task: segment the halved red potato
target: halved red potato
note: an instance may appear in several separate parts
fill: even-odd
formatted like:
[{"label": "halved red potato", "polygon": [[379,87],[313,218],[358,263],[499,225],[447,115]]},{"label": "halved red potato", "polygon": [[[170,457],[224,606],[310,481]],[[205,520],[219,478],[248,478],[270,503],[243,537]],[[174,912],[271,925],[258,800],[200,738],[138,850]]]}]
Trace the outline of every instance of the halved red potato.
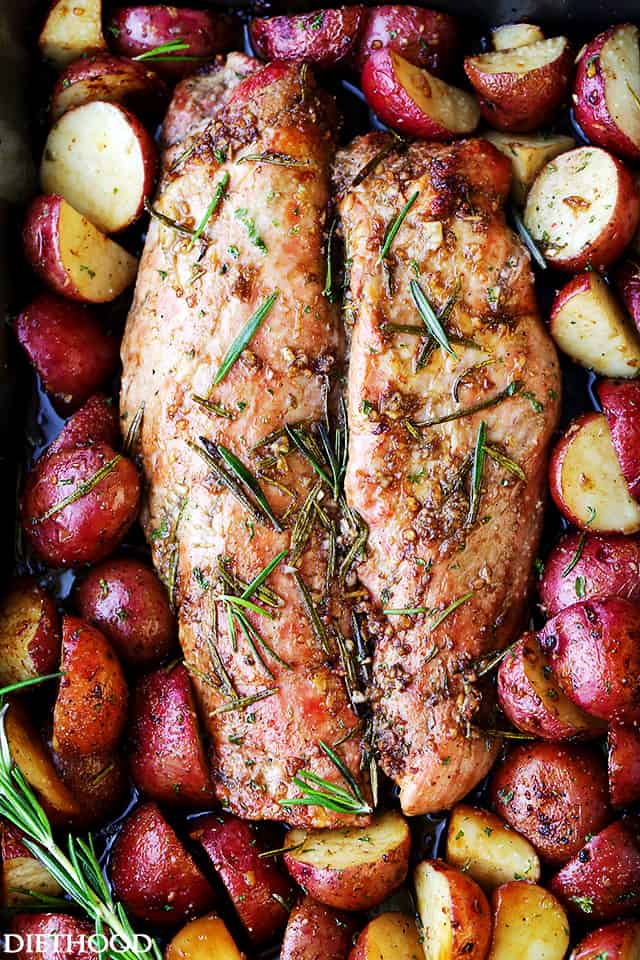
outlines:
[{"label": "halved red potato", "polygon": [[630,495],[616,455],[606,418],[603,414],[589,412],[575,419],[552,451],[549,468],[549,482],[551,495],[561,513],[579,529],[603,533],[637,533],[640,529],[640,505]]},{"label": "halved red potato", "polygon": [[[349,960],[416,960],[423,955],[422,942],[413,918],[397,912],[385,912],[370,920],[360,934],[349,956]],[[305,959],[311,960],[327,956],[324,952],[306,953]],[[309,944],[309,950],[314,945]],[[302,954],[299,960],[303,960]]]},{"label": "halved red potato", "polygon": [[259,57],[267,61],[281,60],[312,63],[321,68],[329,68],[344,61],[352,54],[360,36],[365,17],[365,7],[354,5],[305,13],[252,19],[249,28],[251,42]]},{"label": "halved red potato", "polygon": [[640,73],[639,32],[637,27],[629,22],[610,27],[583,48],[578,61],[573,93],[574,111],[576,119],[587,138],[594,143],[631,160],[640,159],[640,113],[637,100],[640,95]]},{"label": "halved red potato", "polygon": [[596,392],[609,426],[613,444],[622,472],[630,493],[636,499],[640,499],[640,380],[606,380],[597,383]]},{"label": "halved red potato", "polygon": [[109,875],[116,900],[121,900],[127,912],[143,921],[163,927],[172,927],[211,908],[215,898],[213,889],[158,808],[153,802],[136,807],[127,818],[112,848],[109,866]]},{"label": "halved red potato", "polygon": [[519,206],[524,206],[529,189],[540,171],[549,161],[575,147],[575,141],[572,137],[561,134],[515,134],[489,130],[482,135],[498,149],[507,156],[511,163],[513,177],[511,190],[514,201]]},{"label": "halved red potato", "polygon": [[525,132],[534,130],[551,119],[565,97],[572,68],[572,55],[569,42],[566,37],[555,37],[510,49],[491,52],[465,58],[464,69],[478,96],[481,113],[490,125],[500,130]]},{"label": "halved red potato", "polygon": [[5,729],[11,755],[27,782],[33,790],[54,824],[67,823],[81,817],[82,811],[79,802],[75,799],[58,774],[42,740],[22,704],[13,701],[5,715]]},{"label": "halved red potato", "polygon": [[583,849],[552,878],[550,888],[567,906],[572,913],[592,920],[604,920],[627,916],[636,917],[640,908],[640,838],[636,827],[629,821],[620,821],[615,822],[587,841]]},{"label": "halved red potato", "polygon": [[428,140],[445,141],[472,133],[480,120],[480,110],[474,97],[469,93],[446,83],[425,70],[415,66],[390,49],[376,50],[367,60],[362,71],[362,88],[369,105],[383,122],[392,128],[408,135]]},{"label": "halved red potato", "polygon": [[485,890],[489,891],[515,878],[535,883],[540,877],[540,860],[532,844],[497,816],[485,810],[464,804],[458,804],[452,810],[449,821],[446,846],[446,861],[466,873]]},{"label": "halved red potato", "polygon": [[554,864],[566,863],[583,845],[585,835],[599,832],[611,819],[607,775],[600,755],[586,746],[543,743],[517,745],[494,770],[491,781],[490,794],[493,806],[510,825],[529,840],[543,859]]},{"label": "halved red potato", "polygon": [[356,68],[361,72],[368,57],[377,50],[384,48],[394,50],[415,66],[421,67],[438,76],[443,76],[456,61],[460,40],[460,31],[458,23],[453,17],[443,12],[415,6],[392,5],[375,6],[367,12],[365,24],[359,40],[356,56]]},{"label": "halved red potato", "polygon": [[[640,265],[634,257],[630,256],[622,262],[615,272],[614,277],[617,290],[636,328],[640,333]],[[637,249],[638,239],[637,235],[632,244],[634,251]]]},{"label": "halved red potato", "polygon": [[[535,634],[526,632],[501,661],[498,672],[497,683],[498,698],[503,712],[519,731],[545,740],[556,741],[568,739],[589,739],[603,733],[604,725],[578,708],[564,693],[558,684],[541,650]],[[576,602],[575,594],[570,603]]]},{"label": "halved red potato", "polygon": [[423,933],[423,945],[425,960],[485,960],[491,937],[491,915],[487,898],[475,881],[464,873],[439,860],[424,860],[417,864],[414,873],[414,879],[417,907]]},{"label": "halved red potato", "polygon": [[190,837],[201,844],[222,881],[238,916],[253,943],[262,944],[272,939],[287,924],[288,914],[287,904],[293,894],[289,880],[280,870],[273,858],[261,858],[260,854],[266,852],[266,847],[251,824],[234,816],[225,814],[215,814],[195,821]]},{"label": "halved red potato", "polygon": [[4,822],[0,824],[0,850],[2,898],[1,896],[2,907],[14,908],[20,904],[34,904],[34,896],[45,897],[56,897],[62,895],[62,888],[40,861],[32,855],[22,842],[22,834],[11,824]]},{"label": "halved red potato", "polygon": [[177,628],[165,588],[151,567],[132,557],[119,557],[108,559],[92,568],[76,589],[74,596],[76,605],[82,617],[99,628],[111,643],[121,660],[135,667],[147,667],[155,665],[168,656],[176,644]]},{"label": "halved red potato", "polygon": [[143,63],[105,53],[99,53],[90,56],[82,57],[69,65],[59,77],[52,91],[49,112],[50,118],[53,123],[70,109],[95,101],[121,103],[128,108],[141,113],[156,114],[168,97],[167,87],[158,75]]},{"label": "halved red potato", "polygon": [[616,806],[626,806],[640,801],[640,729],[637,724],[625,724],[615,723],[609,726],[608,737],[608,767],[609,789],[612,804]]},{"label": "halved red potato", "polygon": [[603,376],[612,377],[636,377],[640,369],[640,339],[609,287],[598,273],[589,270],[574,277],[556,294],[550,314],[550,332],[557,345],[575,361]]},{"label": "halved red potato", "polygon": [[119,343],[117,339],[106,334],[101,323],[88,306],[66,300],[46,291],[38,295],[17,317],[14,328],[18,340],[40,377],[43,387],[56,407],[63,411],[75,410],[83,404],[96,389],[104,384],[115,372],[119,357]]},{"label": "halved red potato", "polygon": [[571,954],[569,960],[637,960],[640,955],[640,922],[627,921],[613,923],[599,928],[589,933],[575,948]]},{"label": "halved red potato", "polygon": [[513,880],[498,888],[491,897],[494,916],[492,943],[486,960],[563,960],[569,945],[569,925],[566,913],[556,897],[538,885]]},{"label": "halved red potato", "polygon": [[126,765],[120,753],[95,752],[83,755],[60,755],[53,753],[53,761],[60,776],[75,798],[81,805],[82,813],[74,819],[74,826],[85,828],[103,825],[113,814],[120,811],[130,789]]},{"label": "halved red potato", "polygon": [[528,23],[510,23],[494,28],[491,32],[491,38],[493,47],[495,51],[500,51],[511,50],[538,42],[544,40],[544,36],[540,27],[536,25]]},{"label": "halved red potato", "polygon": [[[10,924],[11,932],[6,934],[7,946],[18,947],[20,960],[99,960],[99,954],[91,947],[91,939],[95,934],[94,924],[66,913],[48,913],[19,913],[14,916]],[[20,944],[25,948],[20,950]]]},{"label": "halved red potato", "polygon": [[50,289],[70,299],[90,303],[99,303],[112,301],[134,282],[137,270],[137,260],[120,246],[109,239],[61,197],[53,195],[44,195],[36,198],[29,207],[23,226],[23,241],[25,256],[32,269]]},{"label": "halved red potato", "polygon": [[534,181],[526,202],[524,221],[529,232],[549,263],[558,269],[574,272],[590,266],[596,269],[604,268],[619,258],[634,236],[640,212],[640,197],[631,173],[620,160],[598,147],[580,147],[561,154],[545,166]]},{"label": "halved red potato", "polygon": [[143,213],[145,199],[152,193],[157,166],[157,151],[150,136],[137,118],[118,103],[95,101],[70,109],[59,118],[50,130],[44,149],[40,170],[40,182],[44,193],[62,196],[72,207],[106,234],[122,231]]},{"label": "halved red potato", "polygon": [[[334,910],[305,895],[292,910],[285,931],[280,950],[280,960],[347,960],[356,926],[352,915]],[[351,953],[350,960],[373,960],[373,955],[369,956],[369,949],[365,942],[358,953],[358,944]],[[394,951],[393,960],[405,960],[405,956]],[[416,929],[412,919],[402,918],[408,929],[411,924]],[[364,930],[358,941],[368,939]],[[400,936],[395,944],[399,948]],[[380,960],[381,955],[379,951],[376,960]],[[417,930],[415,936],[417,941]]]},{"label": "halved red potato", "polygon": [[411,841],[407,822],[398,811],[391,811],[375,816],[369,826],[329,830],[308,831],[293,828],[286,836],[284,846],[295,848],[284,854],[284,861],[292,877],[311,895],[321,902],[338,909],[351,910],[369,909],[380,903],[402,883],[407,874]]},{"label": "halved red potato", "polygon": [[632,721],[640,719],[640,603],[617,597],[609,597],[599,600],[581,601],[567,608],[552,618],[538,634],[541,647],[548,657],[559,684],[570,699],[589,714],[607,721]]},{"label": "halved red potato", "polygon": [[610,536],[588,535],[572,532],[563,536],[548,557],[539,587],[541,601],[547,616],[553,616],[578,600],[618,596],[633,600],[640,600],[640,538],[628,536]]},{"label": "halved red potato", "polygon": [[191,921],[184,926],[172,939],[168,945],[164,954],[165,960],[210,960],[214,957],[218,960],[245,960],[245,956],[236,945],[223,920],[215,914],[209,914]]},{"label": "halved red potato", "polygon": [[0,601],[0,687],[52,673],[57,669],[61,643],[58,617],[54,601],[33,577],[23,577],[14,581]]},{"label": "halved red potato", "polygon": [[[203,62],[215,54],[242,46],[240,22],[235,18],[216,12],[158,4],[123,7],[115,11],[108,28],[116,52],[125,57],[136,58],[149,61],[157,72],[170,79],[182,77],[192,73]],[[180,49],[154,52],[159,48],[173,43],[187,44]]]},{"label": "halved red potato", "polygon": [[62,625],[62,652],[60,668],[63,673],[54,709],[52,746],[56,752],[66,757],[82,757],[98,752],[108,754],[114,751],[126,723],[128,694],[127,684],[121,667],[110,644],[98,630],[73,617],[64,615]]},{"label": "halved red potato", "polygon": [[96,443],[104,443],[113,448],[118,447],[120,440],[120,433],[117,412],[114,402],[103,394],[95,394],[77,411],[69,418],[58,435],[45,451],[47,456],[62,452],[91,446]]},{"label": "halved red potato", "polygon": [[122,539],[136,518],[140,493],[140,481],[133,463],[102,442],[82,449],[67,450],[41,458],[27,478],[21,506],[21,521],[30,543],[40,558],[54,567],[96,562],[112,552]]},{"label": "halved red potato", "polygon": [[60,69],[65,67],[72,61],[93,51],[106,50],[106,44],[102,29],[102,0],[82,0],[81,4],[73,0],[53,0],[43,27],[38,37],[38,46],[44,58]]}]

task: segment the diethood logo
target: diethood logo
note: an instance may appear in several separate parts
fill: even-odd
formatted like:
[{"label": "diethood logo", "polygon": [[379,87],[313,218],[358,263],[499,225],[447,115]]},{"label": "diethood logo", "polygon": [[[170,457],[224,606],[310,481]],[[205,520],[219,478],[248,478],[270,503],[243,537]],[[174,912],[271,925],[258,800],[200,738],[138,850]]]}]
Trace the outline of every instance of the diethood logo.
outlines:
[{"label": "diethood logo", "polygon": [[93,934],[89,935],[67,933],[54,931],[45,933],[32,933],[26,934],[8,933],[4,934],[4,954],[11,954],[44,954],[59,953],[73,956],[90,952],[97,954],[107,953],[114,954],[133,952],[139,955],[150,953],[153,943],[151,936],[136,933],[127,939],[114,935]]}]

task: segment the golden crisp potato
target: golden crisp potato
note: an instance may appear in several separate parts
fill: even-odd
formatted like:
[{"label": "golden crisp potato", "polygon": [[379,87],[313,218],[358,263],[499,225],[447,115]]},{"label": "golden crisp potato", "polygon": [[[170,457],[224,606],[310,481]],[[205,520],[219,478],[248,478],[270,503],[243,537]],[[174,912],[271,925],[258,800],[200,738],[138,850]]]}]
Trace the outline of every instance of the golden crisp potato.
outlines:
[{"label": "golden crisp potato", "polygon": [[414,877],[417,905],[424,936],[423,943],[425,960],[485,960],[491,937],[491,912],[485,894],[471,877],[439,860],[424,860],[416,866]]},{"label": "golden crisp potato", "polygon": [[492,44],[495,51],[511,50],[544,40],[543,32],[540,27],[536,25],[527,23],[512,23],[510,24],[505,24],[493,29],[491,33]]},{"label": "golden crisp potato", "polygon": [[513,830],[498,817],[484,810],[464,804],[458,804],[451,812],[447,834],[446,859],[448,863],[460,869],[464,868],[465,872],[487,891],[512,880],[538,881],[540,877],[540,863],[538,855],[529,841]]},{"label": "golden crisp potato", "polygon": [[511,191],[514,201],[518,206],[524,206],[527,194],[537,175],[545,165],[559,155],[573,148],[576,144],[572,137],[562,134],[544,134],[538,133],[524,134],[516,134],[490,130],[482,135],[511,160],[513,178]]},{"label": "golden crisp potato", "polygon": [[569,944],[569,925],[565,910],[553,895],[538,885],[519,881],[506,883],[493,892],[492,903],[494,914],[493,938],[487,960],[563,960]]},{"label": "golden crisp potato", "polygon": [[51,673],[56,670],[60,648],[60,632],[55,602],[37,582],[34,578],[23,577],[15,581],[0,601],[0,687]]},{"label": "golden crisp potato", "polygon": [[60,69],[65,67],[74,60],[93,51],[107,50],[102,28],[101,15],[101,0],[54,0],[38,39],[38,46],[44,58]]},{"label": "golden crisp potato", "polygon": [[221,918],[213,914],[209,914],[187,923],[173,938],[165,951],[165,960],[210,960],[214,957],[218,960],[244,960],[244,954],[239,950]]},{"label": "golden crisp potato", "polygon": [[419,935],[414,918],[398,912],[387,912],[379,915],[369,922],[361,932],[349,956],[349,960],[422,960],[423,952]]}]

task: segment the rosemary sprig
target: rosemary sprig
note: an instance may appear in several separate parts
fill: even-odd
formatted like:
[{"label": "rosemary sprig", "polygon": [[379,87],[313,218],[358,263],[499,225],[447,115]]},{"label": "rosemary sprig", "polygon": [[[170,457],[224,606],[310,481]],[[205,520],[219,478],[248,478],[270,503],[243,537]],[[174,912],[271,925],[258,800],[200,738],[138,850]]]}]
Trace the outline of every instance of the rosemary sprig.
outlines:
[{"label": "rosemary sprig", "polygon": [[200,440],[204,447],[187,440],[189,447],[203,459],[217,483],[227,489],[253,518],[260,522],[268,522],[268,517],[259,506],[248,497],[234,475],[228,472],[219,461],[219,455],[216,445],[202,436]]},{"label": "rosemary sprig", "polygon": [[388,155],[396,150],[406,149],[407,142],[395,134],[395,139],[390,142],[373,156],[355,175],[348,189],[352,190],[363,182]]},{"label": "rosemary sprig", "polygon": [[[578,563],[582,556],[587,536],[587,531],[586,529],[581,532],[574,554],[561,573],[561,578],[568,576]],[[590,517],[586,524],[587,528],[592,523],[596,515],[596,510],[591,506],[589,506]]]},{"label": "rosemary sprig", "polygon": [[224,171],[223,175],[217,184],[214,191],[213,197],[202,218],[195,230],[187,247],[187,251],[190,251],[202,234],[208,222],[215,211],[223,196],[227,188],[229,182],[230,176],[228,171]]},{"label": "rosemary sprig", "polygon": [[288,167],[308,167],[310,161],[293,157],[287,154],[280,152],[265,151],[265,152],[254,154],[248,154],[241,157],[236,161],[238,164],[252,161],[257,162],[261,162]]},{"label": "rosemary sprig", "polygon": [[179,223],[154,207],[146,197],[144,203],[144,208],[149,215],[165,226],[185,236],[192,237],[194,233],[193,230]]},{"label": "rosemary sprig", "polygon": [[286,424],[286,433],[300,453],[302,453],[318,476],[333,490],[333,482],[326,470],[326,465],[320,449],[312,435],[301,426]]},{"label": "rosemary sprig", "polygon": [[485,421],[481,421],[479,425],[474,451],[471,478],[471,493],[468,514],[466,520],[466,525],[470,526],[474,524],[477,518],[481,494],[481,490],[485,459],[486,451],[486,439],[487,427]]},{"label": "rosemary sprig", "polygon": [[302,770],[293,778],[293,782],[303,793],[303,797],[280,800],[279,805],[285,808],[297,806],[315,806],[341,813],[356,815],[366,815],[372,813],[372,808],[365,800],[357,783],[350,772],[337,755],[324,741],[320,740],[318,745],[335,766],[347,784],[347,788],[341,787],[307,770]]},{"label": "rosemary sprig", "polygon": [[189,48],[189,43],[183,40],[175,39],[136,56],[131,59],[135,61],[146,61],[150,60],[161,61],[201,61],[203,57],[182,55],[178,56],[172,55]]},{"label": "rosemary sprig", "polygon": [[249,344],[275,302],[279,294],[277,290],[267,297],[245,324],[228,349],[216,374],[212,386],[218,385],[226,376],[240,355]]},{"label": "rosemary sprig", "polygon": [[215,598],[233,606],[237,605],[253,612],[273,621],[275,619],[274,615],[246,598],[230,594],[220,594]]},{"label": "rosemary sprig", "polygon": [[442,349],[457,360],[457,355],[451,346],[447,335],[442,325],[425,294],[420,284],[415,279],[411,279],[409,286],[413,302],[429,334],[435,339]]},{"label": "rosemary sprig", "polygon": [[543,255],[524,223],[517,210],[512,205],[511,214],[517,231],[521,239],[529,251],[533,259],[541,269],[547,270],[547,263]]},{"label": "rosemary sprig", "polygon": [[195,143],[193,143],[180,153],[176,159],[171,165],[169,169],[169,174],[176,172],[179,167],[195,152]]},{"label": "rosemary sprig", "polygon": [[[434,630],[459,607],[470,599],[473,595],[473,591],[470,591],[455,600],[435,617],[428,627],[429,634]],[[383,613],[387,615],[404,615],[433,614],[434,610],[424,607],[416,607],[412,608],[383,609]]]},{"label": "rosemary sprig", "polygon": [[488,654],[480,661],[482,665],[475,672],[478,678],[482,677],[490,673],[495,667],[499,665],[506,656],[514,647],[517,642],[516,640],[512,644],[500,650]]},{"label": "rosemary sprig", "polygon": [[395,219],[389,226],[385,234],[383,242],[377,262],[380,263],[384,261],[395,238],[403,222],[419,195],[419,190],[416,190],[407,201],[398,215]]},{"label": "rosemary sprig", "polygon": [[275,857],[289,852],[293,852],[301,849],[306,843],[306,839],[298,843],[278,848],[271,849],[258,854],[258,859],[266,859]]},{"label": "rosemary sprig", "polygon": [[145,403],[143,400],[139,405],[129,426],[123,446],[123,455],[130,456],[134,450],[138,440],[142,424],[144,413]]},{"label": "rosemary sprig", "polygon": [[287,550],[282,550],[258,573],[254,579],[249,582],[241,595],[242,599],[249,599],[263,585],[266,580],[287,555]]},{"label": "rosemary sprig", "polygon": [[527,478],[523,469],[517,462],[503,454],[497,449],[491,445],[485,444],[485,453],[492,459],[506,470],[513,474],[521,480],[525,482]]},{"label": "rosemary sprig", "polygon": [[74,503],[86,496],[96,488],[104,479],[110,475],[122,458],[122,454],[117,454],[108,461],[88,479],[80,483],[73,492],[66,497],[56,503],[51,507],[42,515],[31,520],[34,525],[46,521]]},{"label": "rosemary sprig", "polygon": [[460,388],[469,375],[472,372],[483,368],[493,363],[493,358],[489,358],[472,364],[460,373],[455,379],[452,385],[451,392],[452,399],[456,404],[460,402],[459,395]]},{"label": "rosemary sprig", "polygon": [[325,285],[322,293],[330,303],[334,303],[333,286],[332,253],[333,236],[337,223],[337,218],[334,217],[330,226],[327,239],[326,258],[326,264]]},{"label": "rosemary sprig", "polygon": [[493,397],[470,406],[443,416],[423,421],[416,421],[412,424],[414,428],[428,428],[470,416],[482,411],[498,405],[505,400],[514,396],[521,390],[523,385],[522,381],[515,380],[509,383],[508,386]]},{"label": "rosemary sprig", "polygon": [[23,689],[40,684],[48,680],[60,678],[64,674],[61,672],[57,672],[38,676],[15,682],[0,688],[0,702],[5,695]]},{"label": "rosemary sprig", "polygon": [[311,489],[297,514],[290,538],[290,564],[295,565],[304,551],[313,527],[316,503],[322,489],[322,482],[320,479]]},{"label": "rosemary sprig", "polygon": [[231,420],[235,419],[235,415],[221,404],[203,397],[196,394],[192,394],[192,400],[208,412],[220,417]]},{"label": "rosemary sprig", "polygon": [[217,450],[220,456],[239,481],[243,483],[251,493],[266,515],[271,521],[276,531],[282,532],[282,527],[278,519],[272,510],[265,494],[259,482],[242,462],[227,448],[221,444],[216,444]]},{"label": "rosemary sprig", "polygon": [[236,698],[230,700],[222,706],[213,711],[213,716],[238,710],[242,710],[277,693],[279,689],[278,687],[271,687],[249,696]]}]

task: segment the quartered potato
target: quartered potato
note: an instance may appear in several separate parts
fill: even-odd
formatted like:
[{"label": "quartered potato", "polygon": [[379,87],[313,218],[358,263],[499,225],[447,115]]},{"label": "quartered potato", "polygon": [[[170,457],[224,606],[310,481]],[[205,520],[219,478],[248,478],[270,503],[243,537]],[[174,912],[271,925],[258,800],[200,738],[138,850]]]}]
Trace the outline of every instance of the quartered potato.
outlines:
[{"label": "quartered potato", "polygon": [[458,804],[451,812],[448,826],[446,848],[446,861],[453,866],[463,870],[487,892],[514,879],[535,882],[540,879],[540,860],[532,844],[497,816],[487,811],[464,804]]}]

